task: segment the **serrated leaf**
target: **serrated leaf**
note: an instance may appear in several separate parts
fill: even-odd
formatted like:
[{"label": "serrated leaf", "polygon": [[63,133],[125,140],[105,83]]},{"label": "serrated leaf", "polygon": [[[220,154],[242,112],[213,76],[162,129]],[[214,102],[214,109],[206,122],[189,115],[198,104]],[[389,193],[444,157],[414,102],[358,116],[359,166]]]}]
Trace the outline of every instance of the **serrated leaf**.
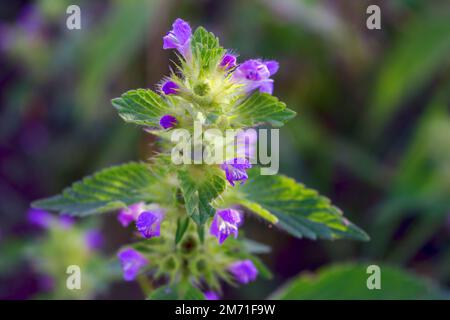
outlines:
[{"label": "serrated leaf", "polygon": [[249,180],[244,184],[236,187],[238,192],[240,192],[237,202],[247,207],[249,201],[257,204],[278,218],[278,223],[276,225],[293,235],[300,238],[304,237],[312,239],[322,238],[323,239],[332,239],[345,238],[368,241],[369,239],[368,235],[362,230],[344,218],[341,211],[330,203],[329,199],[320,195],[314,190],[306,188],[303,184],[298,183],[293,179],[281,175],[271,176],[265,175],[260,175],[257,167],[249,171]]},{"label": "serrated leaf", "polygon": [[171,286],[163,286],[157,289],[151,293],[148,297],[148,299],[153,300],[205,300],[204,294],[198,289],[192,286],[173,285]]},{"label": "serrated leaf", "polygon": [[211,204],[211,203],[216,197],[222,193],[226,186],[223,173],[218,168],[206,166],[192,166],[187,169],[180,170],[178,173],[178,177],[181,189],[185,202],[187,213],[197,224],[201,225],[205,223],[208,218],[214,216],[215,210]]},{"label": "serrated leaf", "polygon": [[180,242],[184,235],[189,225],[189,218],[187,217],[179,217],[177,220],[177,227],[175,237],[175,243],[177,244]]},{"label": "serrated leaf", "polygon": [[267,210],[257,203],[249,201],[245,199],[239,199],[239,204],[244,207],[263,218],[269,222],[275,224],[278,222],[278,218]]},{"label": "serrated leaf", "polygon": [[275,97],[266,93],[256,92],[233,109],[230,119],[232,124],[238,126],[250,127],[262,123],[268,123],[276,127],[279,127],[289,120],[296,116],[296,112],[286,107],[285,103],[281,102]]},{"label": "serrated leaf", "polygon": [[216,67],[219,62],[219,59],[225,54],[225,49],[220,46],[218,38],[213,34],[202,27],[198,27],[195,31],[192,37],[191,44],[191,48],[194,59],[201,69],[205,70],[211,68]]},{"label": "serrated leaf", "polygon": [[130,163],[108,168],[85,178],[83,180],[73,183],[71,187],[67,188],[59,195],[33,202],[32,207],[53,211],[57,211],[61,213],[82,216],[111,211],[134,203],[151,199],[149,187],[155,182],[155,179],[145,163]]},{"label": "serrated leaf", "polygon": [[380,265],[381,286],[380,290],[369,290],[367,286],[367,280],[373,273],[367,273],[367,268],[370,264],[340,264],[326,267],[318,271],[316,274],[306,273],[301,274],[296,278],[290,281],[271,296],[270,299],[303,299],[307,300],[348,299],[368,300],[377,299],[424,299],[443,298],[442,292],[434,284],[411,273],[401,269],[394,267]]},{"label": "serrated leaf", "polygon": [[111,101],[113,105],[118,112],[119,116],[126,122],[153,127],[159,127],[159,121],[162,116],[168,113],[170,107],[164,98],[151,90],[147,89],[138,89],[136,90],[131,90],[123,94],[120,98],[116,98]]}]

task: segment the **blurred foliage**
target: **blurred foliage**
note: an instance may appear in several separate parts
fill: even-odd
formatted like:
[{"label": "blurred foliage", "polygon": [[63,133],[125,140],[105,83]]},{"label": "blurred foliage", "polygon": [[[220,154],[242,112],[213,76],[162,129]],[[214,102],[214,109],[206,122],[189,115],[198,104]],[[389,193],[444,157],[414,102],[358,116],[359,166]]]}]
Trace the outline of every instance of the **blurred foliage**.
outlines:
[{"label": "blurred foliage", "polygon": [[[31,261],[34,270],[42,277],[47,277],[49,282],[48,292],[39,293],[36,298],[55,299],[87,299],[92,298],[106,290],[109,286],[110,282],[121,278],[121,273],[117,260],[114,264],[95,251],[89,248],[86,242],[86,228],[72,227],[68,229],[60,226],[53,226],[48,230],[43,238],[39,239],[27,247],[25,252],[27,259]],[[79,267],[80,273],[80,289],[68,290],[66,283],[69,276],[68,271],[68,266],[75,266]]]},{"label": "blurred foliage", "polygon": [[366,284],[367,278],[374,272],[366,273],[367,264],[362,265],[354,264],[332,265],[321,269],[315,274],[303,274],[291,281],[275,292],[270,299],[297,299],[324,300],[331,299],[338,300],[353,299],[366,300],[379,299],[383,300],[402,299],[438,299],[447,296],[442,291],[433,284],[428,281],[394,267],[384,266],[380,266],[380,290],[374,289],[369,290]]},{"label": "blurred foliage", "polygon": [[[0,74],[0,238],[2,242],[0,272],[5,275],[18,270],[13,260],[20,261],[20,248],[33,241],[24,225],[25,212],[31,201],[57,193],[62,187],[100,168],[126,161],[148,158],[157,150],[153,139],[130,125],[123,125],[110,106],[110,99],[131,88],[152,87],[169,71],[167,60],[175,58],[161,49],[161,36],[168,30],[174,18],[181,17],[195,25],[203,25],[220,37],[221,42],[232,49],[239,48],[240,62],[257,54],[280,61],[280,70],[275,79],[275,92],[299,115],[281,130],[281,171],[325,194],[356,224],[369,231],[371,242],[353,243],[343,240],[330,244],[294,239],[247,218],[245,228],[250,237],[273,247],[273,252],[262,260],[272,268],[274,280],[261,280],[241,290],[225,289],[225,298],[264,298],[283,282],[301,271],[310,270],[339,261],[359,261],[376,260],[393,266],[394,274],[401,267],[431,279],[442,287],[450,285],[450,224],[449,220],[450,160],[450,4],[447,0],[347,1],[314,0],[184,1],[131,0],[77,1],[44,0],[0,3],[0,47],[2,68]],[[65,26],[66,8],[69,3],[79,4],[82,11],[82,30],[68,31]],[[366,30],[366,9],[369,4],[379,4],[382,12],[382,30]],[[105,216],[105,229],[112,253],[127,236],[118,232]],[[319,277],[328,291],[327,276],[360,270],[356,267],[337,267]],[[28,287],[0,290],[6,297],[30,297],[22,292],[32,290]],[[341,296],[370,298],[371,292],[355,291]],[[296,297],[318,297],[307,291],[314,285],[309,283]],[[136,287],[126,287],[122,297],[136,297]],[[391,283],[393,292],[404,283],[392,276]],[[109,294],[117,297],[119,289]]]}]

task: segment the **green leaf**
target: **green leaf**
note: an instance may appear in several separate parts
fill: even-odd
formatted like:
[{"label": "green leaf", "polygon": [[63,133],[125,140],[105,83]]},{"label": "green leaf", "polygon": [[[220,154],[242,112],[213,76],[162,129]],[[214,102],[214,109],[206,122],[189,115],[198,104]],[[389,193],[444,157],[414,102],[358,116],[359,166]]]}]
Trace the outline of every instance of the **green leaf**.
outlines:
[{"label": "green leaf", "polygon": [[189,221],[190,221],[188,217],[179,217],[177,220],[177,227],[175,237],[175,243],[178,244],[181,240],[187,229],[189,225]]},{"label": "green leaf", "polygon": [[239,199],[239,204],[263,218],[269,222],[275,224],[278,222],[278,218],[267,210],[257,203],[249,201],[245,199]]},{"label": "green leaf", "polygon": [[158,94],[148,89],[139,89],[135,90],[131,90],[123,94],[120,98],[116,98],[111,101],[114,106],[123,120],[130,123],[134,123],[140,125],[155,127],[159,127],[159,121],[162,116],[168,113],[170,107],[166,101]]},{"label": "green leaf", "polygon": [[250,127],[262,123],[268,123],[276,127],[283,126],[285,122],[286,122],[296,116],[296,112],[290,109],[286,108],[286,105],[275,97],[267,93],[255,92],[249,98],[245,100],[235,108],[233,109],[231,117],[231,124],[238,126]]},{"label": "green leaf", "polygon": [[430,282],[404,270],[394,267],[380,265],[381,289],[375,289],[369,290],[367,286],[367,281],[370,276],[375,276],[374,272],[367,273],[367,268],[370,264],[340,264],[326,267],[320,270],[314,275],[308,273],[304,273],[295,278],[274,293],[270,298],[273,299],[303,299],[307,300],[348,299],[368,300],[375,299],[424,299],[443,298],[443,294],[437,286]]},{"label": "green leaf", "polygon": [[219,169],[215,167],[194,165],[186,169],[180,170],[178,173],[178,177],[181,189],[185,202],[187,213],[197,224],[201,225],[205,223],[208,218],[214,216],[215,210],[210,203],[221,193],[222,193],[226,186],[223,172]]},{"label": "green leaf", "polygon": [[199,289],[190,285],[184,285],[178,284],[180,285],[164,286],[157,289],[151,293],[148,297],[148,299],[153,300],[205,300],[204,295]]},{"label": "green leaf", "polygon": [[198,27],[194,33],[192,37],[191,44],[191,48],[194,59],[201,69],[205,70],[216,67],[219,62],[219,59],[225,54],[225,49],[220,46],[218,38],[213,34],[202,27]]},{"label": "green leaf", "polygon": [[327,198],[320,195],[314,190],[310,189],[290,178],[280,175],[260,175],[258,168],[249,171],[249,180],[244,184],[236,187],[239,193],[237,202],[249,208],[248,202],[252,202],[259,205],[262,208],[278,218],[278,222],[276,225],[293,235],[300,238],[304,237],[312,239],[322,238],[323,239],[331,239],[346,238],[365,241],[369,240],[368,235],[363,231],[343,217],[342,213],[337,207],[333,206]]},{"label": "green leaf", "polygon": [[405,26],[404,33],[400,35],[398,43],[394,47],[392,51],[387,54],[385,62],[381,67],[374,91],[373,104],[367,118],[366,128],[372,131],[379,132],[385,123],[399,108],[403,99],[409,98],[428,82],[432,79],[433,75],[441,71],[441,67],[448,59],[450,52],[450,18],[448,14],[434,14],[427,17],[417,19],[410,25]]},{"label": "green leaf", "polygon": [[62,194],[41,200],[36,201],[32,203],[32,207],[53,211],[57,211],[61,213],[82,216],[110,211],[142,201],[148,201],[152,196],[150,192],[149,187],[156,182],[154,177],[145,163],[129,163],[108,168],[85,178],[83,180],[73,183],[71,187],[65,189]]},{"label": "green leaf", "polygon": [[197,227],[197,232],[200,242],[203,244],[205,240],[205,229],[203,224],[201,225],[198,224]]}]

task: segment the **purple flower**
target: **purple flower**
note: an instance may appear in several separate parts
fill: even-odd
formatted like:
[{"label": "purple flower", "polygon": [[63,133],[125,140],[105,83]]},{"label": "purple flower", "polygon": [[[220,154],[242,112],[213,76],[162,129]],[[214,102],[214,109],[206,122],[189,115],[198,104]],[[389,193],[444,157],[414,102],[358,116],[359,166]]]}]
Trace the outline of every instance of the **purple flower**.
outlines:
[{"label": "purple flower", "polygon": [[221,66],[219,67],[224,67],[226,71],[236,66],[237,58],[235,55],[227,53],[227,54],[224,55],[219,65]]},{"label": "purple flower", "polygon": [[170,80],[167,81],[162,84],[161,89],[165,95],[174,94],[176,94],[179,87],[176,83]]},{"label": "purple flower", "polygon": [[247,92],[257,89],[261,92],[272,94],[273,90],[273,80],[269,77],[277,72],[279,67],[278,62],[274,61],[266,61],[264,62],[258,59],[254,59],[246,61],[237,67],[233,74],[233,78],[236,82],[244,84]]},{"label": "purple flower", "polygon": [[248,260],[237,261],[231,264],[228,269],[233,275],[236,279],[238,281],[243,284],[246,284],[250,282],[255,280],[258,274],[258,271],[251,260],[247,259]]},{"label": "purple flower", "polygon": [[255,129],[247,129],[247,130],[239,132],[236,137],[236,142],[237,156],[240,157],[244,157],[250,159],[254,158],[256,154],[257,133]]},{"label": "purple flower", "polygon": [[214,217],[210,227],[210,234],[214,236],[218,239],[219,244],[222,244],[227,238],[232,233],[236,239],[238,232],[238,228],[242,220],[240,213],[236,210],[232,209],[227,209],[223,210],[217,211]]},{"label": "purple flower", "polygon": [[38,209],[33,209],[33,208],[28,211],[27,216],[27,220],[32,224],[38,226],[42,228],[48,228],[52,222],[54,218],[49,212],[44,210]]},{"label": "purple flower", "polygon": [[123,227],[127,227],[132,221],[136,221],[140,213],[144,210],[144,205],[146,205],[142,202],[140,202],[131,205],[126,208],[121,209],[117,217],[118,221],[122,224]]},{"label": "purple flower", "polygon": [[99,230],[93,229],[86,231],[85,238],[86,244],[89,249],[93,251],[96,250],[100,249],[102,246],[104,241],[102,233]]},{"label": "purple flower", "polygon": [[172,30],[165,36],[163,38],[163,49],[177,49],[186,59],[190,57],[190,41],[192,33],[190,25],[185,21],[179,18],[175,20],[172,26]]},{"label": "purple flower", "polygon": [[142,235],[142,236],[146,238],[150,238],[160,236],[160,225],[164,215],[162,210],[154,210],[150,211],[145,211],[140,214],[136,222],[136,226],[138,230]]},{"label": "purple flower", "polygon": [[127,248],[120,251],[117,255],[120,261],[123,272],[123,276],[125,281],[130,281],[134,280],[142,268],[148,264],[148,259],[143,255],[139,252],[131,248]]},{"label": "purple flower", "polygon": [[168,114],[161,117],[159,123],[160,121],[160,126],[164,129],[169,129],[175,127],[178,122],[176,118],[173,116]]},{"label": "purple flower", "polygon": [[206,291],[208,292],[204,292],[204,296],[206,300],[220,300],[218,294],[212,291]]},{"label": "purple flower", "polygon": [[227,161],[220,166],[225,171],[226,177],[230,184],[233,186],[235,185],[234,181],[241,181],[243,184],[248,178],[246,170],[252,167],[249,161],[245,158],[235,158]]}]

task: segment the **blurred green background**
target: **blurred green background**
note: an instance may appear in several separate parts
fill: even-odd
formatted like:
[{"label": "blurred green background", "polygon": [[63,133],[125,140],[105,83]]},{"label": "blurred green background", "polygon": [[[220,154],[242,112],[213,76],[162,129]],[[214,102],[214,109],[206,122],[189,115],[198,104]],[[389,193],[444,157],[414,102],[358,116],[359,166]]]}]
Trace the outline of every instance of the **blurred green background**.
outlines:
[{"label": "blurred green background", "polygon": [[[222,45],[239,53],[239,62],[254,57],[277,59],[281,69],[275,77],[275,94],[299,115],[281,130],[281,171],[328,196],[350,219],[370,234],[371,242],[359,243],[343,240],[331,242],[295,239],[249,216],[244,227],[247,236],[272,247],[272,252],[262,256],[274,275],[272,280],[261,280],[241,288],[225,287],[225,298],[266,298],[278,287],[301,272],[314,272],[330,265],[346,263],[324,272],[331,282],[316,277],[319,287],[309,293],[293,291],[285,298],[339,298],[352,277],[348,274],[369,264],[385,265],[396,270],[385,279],[400,293],[386,297],[423,298],[423,292],[404,285],[397,272],[442,289],[450,284],[450,2],[418,0],[367,1],[323,0],[253,0],[245,1],[179,0],[81,1],[44,0],[0,2],[0,13],[0,298],[24,299],[38,297],[42,289],[32,257],[26,253],[33,242],[45,236],[27,224],[26,215],[30,201],[54,194],[72,182],[105,166],[148,157],[155,151],[154,138],[132,125],[124,124],[110,105],[111,99],[132,88],[155,88],[159,80],[169,73],[174,54],[162,49],[162,38],[175,18],[181,17],[194,26],[202,25],[219,37]],[[111,213],[94,222],[106,237],[101,255],[111,256],[120,245],[129,241],[131,232],[121,228]],[[142,298],[137,285],[115,281],[110,288],[84,298]],[[82,30],[66,29],[66,9],[72,3],[81,7]],[[366,9],[372,3],[381,7],[381,30],[368,30]],[[363,298],[364,293],[356,291],[349,298]],[[315,284],[303,285],[301,278],[298,291]],[[359,263],[360,267],[345,267],[350,263]],[[50,298],[72,298],[54,294]]]}]

